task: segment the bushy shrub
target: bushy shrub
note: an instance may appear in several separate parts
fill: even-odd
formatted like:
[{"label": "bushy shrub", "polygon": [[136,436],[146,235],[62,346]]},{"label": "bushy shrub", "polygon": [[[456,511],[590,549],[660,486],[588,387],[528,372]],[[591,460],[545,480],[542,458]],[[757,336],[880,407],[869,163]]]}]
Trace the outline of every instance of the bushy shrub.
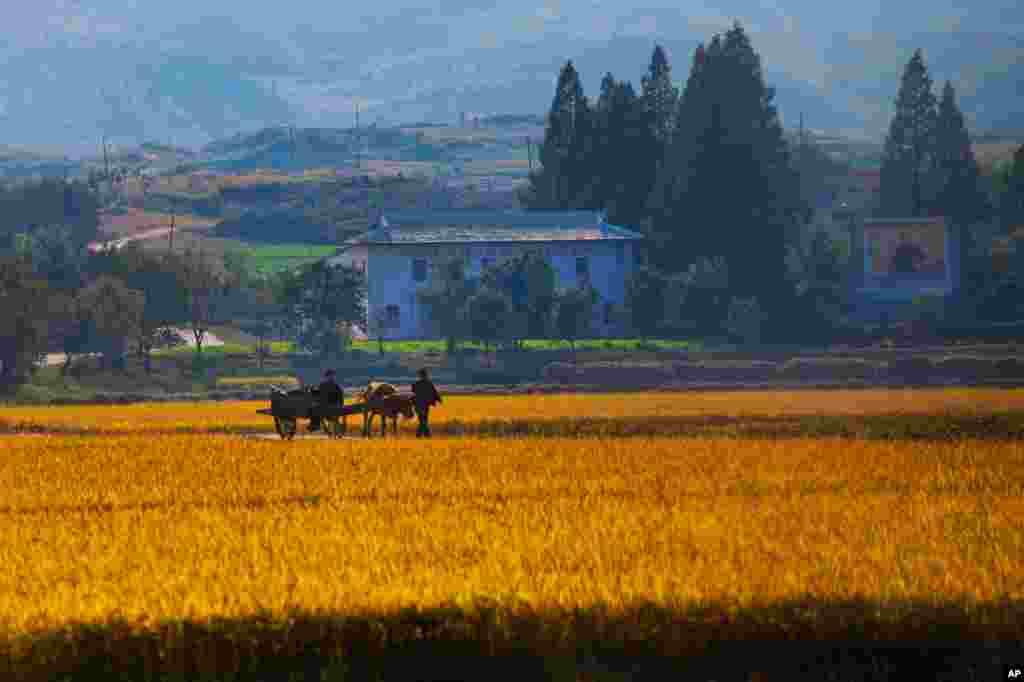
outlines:
[{"label": "bushy shrub", "polygon": [[879,366],[860,358],[792,358],[778,367],[779,376],[806,381],[819,380],[866,380],[875,377],[879,370]]},{"label": "bushy shrub", "polygon": [[1014,379],[1024,378],[1024,362],[1019,358],[1003,358],[995,363],[995,373],[999,378]]},{"label": "bushy shrub", "polygon": [[904,357],[893,359],[887,364],[886,371],[887,376],[891,379],[915,384],[928,383],[936,377],[935,367],[929,359],[922,357]]},{"label": "bushy shrub", "polygon": [[997,368],[996,364],[992,359],[978,356],[947,356],[936,360],[933,364],[935,373],[942,378],[959,380],[968,382],[996,377]]},{"label": "bushy shrub", "polygon": [[756,298],[742,299],[732,298],[729,304],[725,326],[728,332],[743,343],[749,345],[755,345],[760,342],[762,326],[764,321],[764,315]]}]

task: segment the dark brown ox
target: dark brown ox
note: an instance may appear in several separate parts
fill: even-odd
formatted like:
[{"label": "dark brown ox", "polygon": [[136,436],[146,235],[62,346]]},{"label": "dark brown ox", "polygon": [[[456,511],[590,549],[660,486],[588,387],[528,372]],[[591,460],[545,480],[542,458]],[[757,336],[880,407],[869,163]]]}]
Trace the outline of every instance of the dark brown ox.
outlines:
[{"label": "dark brown ox", "polygon": [[374,415],[379,415],[381,420],[381,436],[385,437],[387,421],[389,418],[392,423],[392,433],[397,437],[397,424],[399,414],[406,419],[412,419],[414,415],[414,402],[412,396],[392,394],[368,401],[371,406],[364,414],[367,418],[364,424],[364,437],[370,438],[372,421]]}]

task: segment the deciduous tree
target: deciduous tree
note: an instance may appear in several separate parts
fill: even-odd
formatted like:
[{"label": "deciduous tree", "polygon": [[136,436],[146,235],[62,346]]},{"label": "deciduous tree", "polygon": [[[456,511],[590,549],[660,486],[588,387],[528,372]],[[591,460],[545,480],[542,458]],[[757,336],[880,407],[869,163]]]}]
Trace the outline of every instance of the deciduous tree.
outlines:
[{"label": "deciduous tree", "polygon": [[436,325],[438,332],[446,339],[446,352],[452,354],[456,352],[458,341],[468,333],[466,317],[466,309],[467,303],[474,290],[473,284],[466,276],[464,259],[459,258],[440,260],[432,266],[434,271],[429,281],[429,285],[417,294],[419,302],[424,305],[429,318]]},{"label": "deciduous tree", "polygon": [[556,323],[559,338],[568,341],[575,358],[576,347],[574,342],[591,334],[593,311],[599,300],[598,293],[591,287],[569,289],[560,295],[557,302]]},{"label": "deciduous tree", "polygon": [[4,315],[4,321],[0,328],[0,379],[7,384],[23,380],[32,370],[33,362],[47,350],[48,328],[51,319],[63,311],[52,309],[55,300],[45,281],[35,274],[28,259],[22,256],[0,256],[0,308]]},{"label": "deciduous tree", "polygon": [[145,306],[145,296],[143,292],[128,288],[120,279],[103,275],[87,286],[77,298],[77,305],[81,316],[85,319],[103,351],[104,364],[112,368],[124,369],[124,354],[127,338],[137,338]]}]

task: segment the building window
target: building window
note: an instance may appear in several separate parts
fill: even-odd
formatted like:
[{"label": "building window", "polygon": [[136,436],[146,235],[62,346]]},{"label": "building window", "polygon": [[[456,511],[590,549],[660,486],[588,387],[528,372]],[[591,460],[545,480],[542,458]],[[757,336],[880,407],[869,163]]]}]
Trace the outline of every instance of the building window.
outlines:
[{"label": "building window", "polygon": [[427,260],[424,258],[414,258],[412,262],[412,277],[414,282],[424,282],[427,277]]},{"label": "building window", "polygon": [[583,256],[578,256],[580,257],[576,257],[576,275],[579,277],[589,275],[589,265],[587,257]]},{"label": "building window", "polygon": [[389,304],[385,306],[385,327],[387,328],[394,329],[400,327],[400,310],[398,304]]},{"label": "building window", "polygon": [[481,267],[481,271],[482,271],[489,267],[493,264],[494,259],[491,257],[484,257],[480,259]]},{"label": "building window", "polygon": [[604,303],[604,325],[612,325],[614,321],[614,307],[612,303]]},{"label": "building window", "polygon": [[625,260],[625,246],[622,242],[615,245],[616,257],[616,262],[617,266],[621,268],[624,264]]}]

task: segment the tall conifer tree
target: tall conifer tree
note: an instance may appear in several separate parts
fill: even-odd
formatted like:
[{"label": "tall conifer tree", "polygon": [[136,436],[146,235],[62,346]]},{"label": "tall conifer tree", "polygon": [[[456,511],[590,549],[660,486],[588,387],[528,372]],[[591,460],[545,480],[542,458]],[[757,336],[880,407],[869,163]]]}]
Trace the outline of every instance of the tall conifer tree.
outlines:
[{"label": "tall conifer tree", "polygon": [[594,110],[594,120],[596,132],[595,159],[590,171],[598,176],[599,198],[598,207],[606,210],[611,223],[638,226],[644,219],[647,188],[636,171],[637,167],[649,161],[645,153],[646,127],[640,102],[630,83],[616,81],[610,72],[602,80],[601,93]]},{"label": "tall conifer tree", "polygon": [[758,296],[764,309],[773,310],[782,301],[787,289],[785,259],[786,245],[803,210],[798,181],[772,100],[775,92],[764,84],[759,58],[739,23],[723,36],[715,36],[705,50],[699,47],[679,107],[675,138],[650,202],[657,253],[668,270],[680,271],[700,257],[724,256],[729,268],[731,294],[738,297]]},{"label": "tall conifer tree", "polygon": [[958,223],[967,224],[988,218],[990,207],[981,183],[981,173],[972,149],[969,135],[961,112],[956,102],[954,87],[947,81],[939,104],[936,134],[935,173],[934,186],[937,192],[933,206],[933,212],[947,217]]},{"label": "tall conifer tree", "polygon": [[934,153],[937,118],[936,103],[931,81],[920,50],[916,50],[905,68],[895,103],[896,110],[887,135],[881,172],[880,211],[887,217],[909,217],[927,215],[935,191],[928,181],[933,178],[928,172],[934,168]]},{"label": "tall conifer tree", "polygon": [[1000,205],[1004,227],[1011,231],[1024,226],[1024,145],[1021,145],[1016,151],[1007,175],[1006,188],[1000,200]]},{"label": "tall conifer tree", "polygon": [[633,169],[645,201],[652,191],[657,182],[674,133],[679,96],[678,88],[674,87],[671,78],[671,69],[664,51],[660,45],[655,45],[647,71],[641,79],[641,88],[639,102],[645,130],[645,134],[641,142],[645,159]]},{"label": "tall conifer tree", "polygon": [[548,115],[544,141],[539,152],[541,169],[531,174],[530,183],[525,199],[531,209],[564,209],[573,207],[584,183],[579,173],[585,168],[585,157],[589,150],[590,142],[583,137],[590,134],[586,124],[588,109],[578,75],[570,59],[561,70],[550,110]]},{"label": "tall conifer tree", "polygon": [[[708,245],[702,241],[708,232],[698,229],[686,230],[676,213],[677,208],[686,203],[684,197],[686,193],[699,194],[697,170],[704,140],[710,128],[711,103],[708,88],[709,54],[720,52],[720,38],[716,34],[706,50],[702,44],[696,48],[689,77],[678,103],[672,137],[667,151],[664,166],[655,178],[647,203],[650,219],[647,237],[653,263],[667,270],[680,271],[692,258],[692,253],[708,253]],[[690,254],[682,257],[672,255],[680,250],[684,239],[688,240]]]},{"label": "tall conifer tree", "polygon": [[648,70],[641,80],[641,97],[644,109],[647,114],[652,137],[662,149],[666,148],[672,136],[679,93],[671,80],[671,69],[663,48],[659,45],[654,48]]}]

